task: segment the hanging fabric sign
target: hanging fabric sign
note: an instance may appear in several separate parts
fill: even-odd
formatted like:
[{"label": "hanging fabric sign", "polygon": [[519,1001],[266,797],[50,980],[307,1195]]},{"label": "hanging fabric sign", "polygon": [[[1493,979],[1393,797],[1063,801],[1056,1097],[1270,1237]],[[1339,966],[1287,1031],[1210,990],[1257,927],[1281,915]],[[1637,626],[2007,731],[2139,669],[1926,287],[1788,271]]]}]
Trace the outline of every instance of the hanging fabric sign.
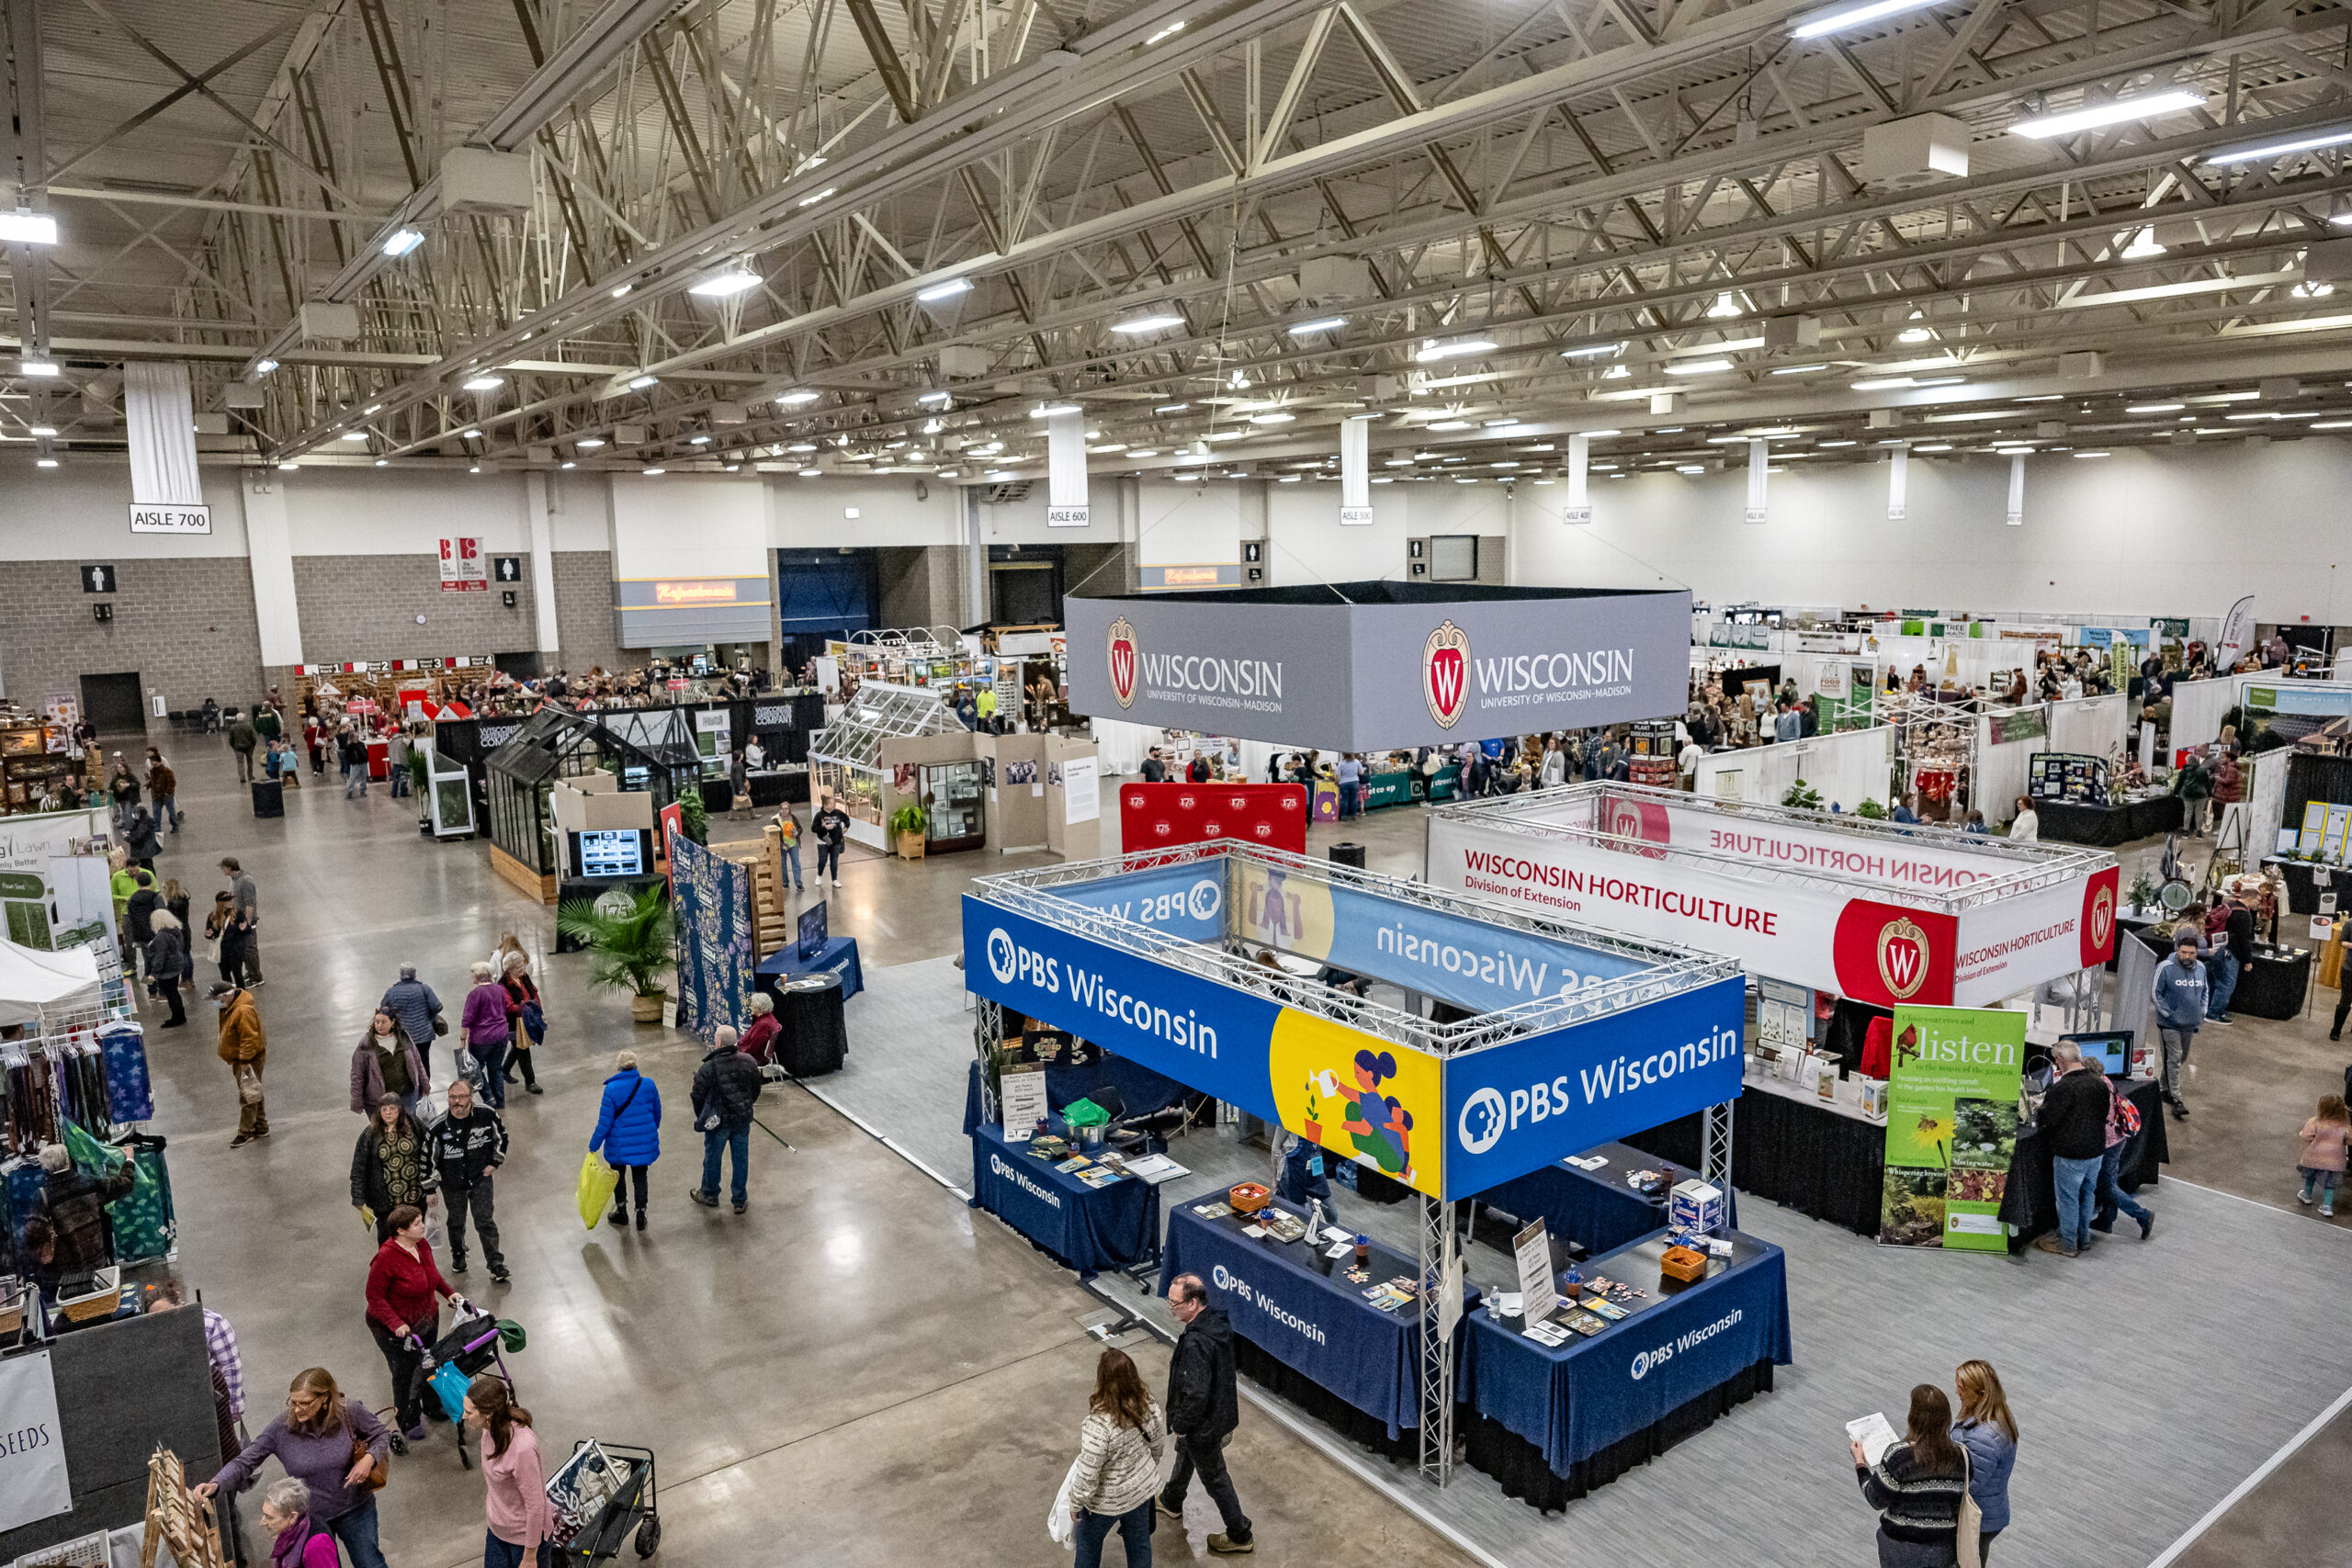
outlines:
[{"label": "hanging fabric sign", "polygon": [[1593,519],[1589,492],[1589,434],[1574,434],[1568,439],[1566,480],[1568,491],[1562,515],[1564,524],[1575,525],[1589,525]]},{"label": "hanging fabric sign", "polygon": [[1046,524],[1055,527],[1084,527],[1090,523],[1084,423],[1086,416],[1080,410],[1052,412],[1047,418],[1049,487]]},{"label": "hanging fabric sign", "polygon": [[1900,521],[1905,518],[1907,481],[1907,449],[1897,448],[1891,453],[1887,516],[1889,521]]},{"label": "hanging fabric sign", "polygon": [[6,1412],[6,1431],[0,1431],[0,1535],[72,1510],[73,1503],[50,1352],[42,1349],[0,1362],[0,1411]]},{"label": "hanging fabric sign", "polygon": [[1349,418],[1340,424],[1340,473],[1342,489],[1340,519],[1341,525],[1370,525],[1374,520],[1369,494],[1368,464],[1368,420]]},{"label": "hanging fabric sign", "polygon": [[2024,457],[2022,454],[2012,454],[2006,519],[2007,525],[2019,526],[2023,524],[2022,512],[2024,483]]},{"label": "hanging fabric sign", "polygon": [[1751,439],[1748,444],[1748,464],[1747,494],[1745,522],[1751,525],[1762,524],[1767,521],[1767,495],[1768,442],[1761,439]]}]

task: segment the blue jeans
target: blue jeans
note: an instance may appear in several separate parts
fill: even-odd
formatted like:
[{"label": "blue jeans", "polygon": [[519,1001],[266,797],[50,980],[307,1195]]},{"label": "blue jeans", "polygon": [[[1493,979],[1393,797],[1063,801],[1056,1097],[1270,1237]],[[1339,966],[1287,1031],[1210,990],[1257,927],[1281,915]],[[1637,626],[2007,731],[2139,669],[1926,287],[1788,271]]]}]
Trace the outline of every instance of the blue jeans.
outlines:
[{"label": "blue jeans", "polygon": [[510,1045],[508,1040],[469,1043],[465,1049],[481,1065],[483,1078],[481,1092],[492,1109],[504,1109],[504,1068]]},{"label": "blue jeans", "polygon": [[783,863],[786,879],[795,889],[804,886],[797,842],[782,846]]},{"label": "blue jeans", "polygon": [[153,808],[155,817],[159,823],[168,821],[171,832],[179,832],[184,815],[177,810],[175,795],[158,795],[153,797]]},{"label": "blue jeans", "polygon": [[1341,783],[1338,787],[1339,801],[1338,805],[1339,818],[1343,820],[1352,818],[1359,814],[1360,784],[1352,783]]},{"label": "blue jeans", "polygon": [[1080,1513],[1076,1527],[1074,1568],[1099,1568],[1104,1543],[1115,1529],[1123,1540],[1127,1568],[1149,1568],[1151,1562],[1152,1501],[1148,1500],[1122,1515]]},{"label": "blue jeans", "polygon": [[730,1197],[735,1205],[744,1205],[748,1200],[748,1173],[749,1123],[723,1127],[705,1132],[705,1149],[701,1192],[715,1200],[718,1196],[723,1150],[731,1148],[733,1175]]},{"label": "blue jeans", "polygon": [[2126,1144],[2120,1143],[2108,1147],[2101,1161],[2098,1181],[2098,1212],[2091,1227],[2104,1232],[2111,1231],[2118,1210],[2138,1220],[2145,1220],[2150,1213],[2118,1185],[2120,1163]]},{"label": "blue jeans", "polygon": [[388,1568],[378,1540],[378,1514],[374,1497],[370,1495],[365,1502],[338,1517],[324,1522],[324,1526],[342,1544],[354,1568]]},{"label": "blue jeans", "polygon": [[2098,1186],[2103,1158],[2075,1159],[2058,1157],[2052,1159],[2061,1245],[2068,1251],[2078,1251],[2087,1240],[2086,1224],[2096,1213]]},{"label": "blue jeans", "polygon": [[839,880],[841,847],[820,840],[818,848],[815,875],[820,882],[825,878],[829,863],[835,881]]},{"label": "blue jeans", "polygon": [[[486,1529],[485,1535],[484,1568],[521,1568],[530,1553],[522,1546],[502,1540]],[[544,1539],[539,1544],[532,1560],[541,1568],[548,1568],[550,1561],[550,1547]]]},{"label": "blue jeans", "polygon": [[2207,1018],[2214,1020],[2228,1019],[2228,1007],[2239,976],[2239,965],[2233,954],[2225,949],[2216,952],[2208,961],[2209,998]]}]

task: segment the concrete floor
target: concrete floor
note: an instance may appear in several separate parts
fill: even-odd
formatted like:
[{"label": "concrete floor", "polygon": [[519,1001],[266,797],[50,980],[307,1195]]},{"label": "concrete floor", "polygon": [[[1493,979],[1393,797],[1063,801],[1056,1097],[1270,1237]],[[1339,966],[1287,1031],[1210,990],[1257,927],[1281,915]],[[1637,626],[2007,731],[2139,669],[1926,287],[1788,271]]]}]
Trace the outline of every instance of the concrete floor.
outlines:
[{"label": "concrete floor", "polygon": [[[1080,1325],[1100,1304],[1020,1241],[989,1224],[802,1090],[774,1089],[763,1100],[750,1215],[708,1214],[684,1198],[695,1175],[684,1101],[697,1050],[689,1039],[629,1023],[625,998],[582,995],[578,957],[543,964],[550,1034],[537,1059],[547,1095],[510,1102],[514,1145],[499,1197],[514,1286],[493,1289],[479,1263],[460,1286],[532,1331],[511,1370],[553,1453],[589,1435],[650,1446],[661,1455],[666,1558],[682,1562],[752,1548],[782,1563],[901,1562],[942,1554],[984,1562],[1052,1561],[1041,1521],[1070,1453],[1096,1348]],[[239,1325],[256,1428],[294,1371],[322,1363],[379,1407],[390,1383],[363,1325],[359,1291],[371,1241],[348,1206],[345,1177],[358,1121],[345,1109],[347,1056],[375,998],[408,960],[457,1008],[469,963],[512,929],[536,954],[552,946],[552,916],[491,875],[481,845],[435,845],[417,837],[410,801],[345,801],[333,780],[290,795],[284,820],[255,822],[219,740],[166,738],[191,821],[158,863],[209,900],[221,853],[240,855],[262,889],[272,1138],[232,1154],[235,1093],[203,1027],[153,1036],[160,1130],[170,1136],[186,1274]],[[2319,1094],[2341,1084],[2344,1048],[2327,1043],[2325,1009],[2310,1019],[2208,1031],[2167,1174],[2294,1213],[2291,1135]],[[1353,1472],[1266,1423],[1246,1420],[1233,1457],[1267,1562],[1456,1563],[1473,1561]],[[645,1236],[581,1231],[571,1196],[602,1078],[622,1045],[638,1050],[668,1096],[668,1156],[655,1172],[655,1222]],[[858,937],[869,969],[956,951],[957,897],[971,876],[1046,860],[981,852],[908,863],[853,849],[842,889],[828,889],[833,930]],[[2335,1522],[2309,1501],[2352,1451],[2352,1417],[2340,1417],[2216,1521],[2177,1561],[2202,1568],[2301,1558],[2334,1562]],[[479,1560],[480,1490],[439,1429],[383,1495],[386,1541],[395,1562],[455,1565]],[[1344,838],[1365,843],[1372,870],[1419,873],[1422,814],[1395,810],[1309,834],[1312,854]],[[1161,1557],[1200,1556],[1212,1520],[1196,1492],[1181,1547],[1162,1529]],[[1147,1343],[1134,1351],[1158,1381],[1165,1354]],[[2339,1269],[2334,1239],[2303,1265]],[[715,840],[755,829],[719,818]]]},{"label": "concrete floor", "polygon": [[[801,1089],[773,1089],[763,1098],[747,1216],[693,1206],[700,1143],[688,1132],[687,1086],[699,1049],[686,1038],[630,1023],[625,998],[582,994],[582,959],[565,955],[542,967],[549,1034],[537,1057],[545,1095],[510,1100],[513,1153],[499,1179],[499,1210],[513,1285],[493,1287],[479,1258],[459,1288],[530,1332],[510,1371],[551,1455],[591,1435],[652,1448],[659,1455],[665,1561],[827,1564],[1053,1562],[1043,1520],[1074,1450],[1098,1348],[1080,1325],[1100,1304],[1024,1244],[973,1212]],[[283,820],[255,821],[219,740],[164,738],[191,820],[157,863],[209,901],[221,853],[237,854],[260,885],[272,1137],[232,1153],[237,1099],[205,1024],[152,1035],[159,1130],[169,1137],[186,1275],[240,1331],[254,1429],[266,1423],[295,1371],[320,1363],[375,1406],[390,1403],[389,1377],[363,1325],[362,1283],[373,1240],[348,1204],[346,1172],[359,1122],[347,1109],[348,1053],[401,962],[415,962],[455,1015],[469,965],[511,928],[537,953],[552,945],[552,918],[492,876],[481,847],[420,840],[412,801],[345,801],[333,781],[289,794]],[[1231,1452],[1266,1563],[1370,1560],[1419,1568],[1472,1561],[1365,1483],[1266,1422],[1247,1422]],[[653,1224],[645,1235],[582,1231],[571,1196],[602,1081],[620,1046],[636,1049],[665,1094],[665,1156],[654,1169]],[[834,917],[876,965],[944,950],[961,879],[1002,863],[977,854],[918,866],[853,857]],[[480,1562],[482,1488],[438,1427],[381,1495],[386,1549],[405,1568]],[[1163,1562],[1202,1557],[1216,1517],[1196,1488],[1183,1532],[1162,1527],[1155,1549]],[[1148,1379],[1164,1382],[1165,1350],[1136,1347]]]}]

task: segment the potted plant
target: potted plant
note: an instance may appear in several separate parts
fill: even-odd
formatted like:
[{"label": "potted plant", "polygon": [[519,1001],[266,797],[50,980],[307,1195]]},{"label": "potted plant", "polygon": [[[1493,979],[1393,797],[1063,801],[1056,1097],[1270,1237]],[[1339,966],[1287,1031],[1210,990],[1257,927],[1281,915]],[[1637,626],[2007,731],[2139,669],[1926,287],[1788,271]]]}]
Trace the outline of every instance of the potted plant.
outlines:
[{"label": "potted plant", "polygon": [[1821,810],[1823,800],[1819,791],[1800,778],[1785,792],[1781,803],[1783,807],[1813,810]]},{"label": "potted plant", "polygon": [[920,802],[909,801],[892,812],[886,825],[899,854],[907,860],[918,860],[923,857],[928,820],[927,811]]},{"label": "potted plant", "polygon": [[597,900],[576,899],[559,906],[557,924],[560,933],[575,939],[590,954],[590,981],[594,987],[628,990],[631,994],[633,1017],[638,1023],[659,1022],[666,995],[661,977],[673,961],[673,920],[664,887],[657,884],[632,896],[613,892]]},{"label": "potted plant", "polygon": [[2144,868],[2137,875],[2129,892],[2129,907],[2135,911],[2154,908],[2157,900],[2157,890],[2154,883]]},{"label": "potted plant", "polygon": [[677,796],[681,808],[680,828],[684,837],[695,844],[707,846],[707,808],[698,788],[689,786]]},{"label": "potted plant", "polygon": [[1871,820],[1883,820],[1886,818],[1887,813],[1885,807],[1875,799],[1866,797],[1856,807],[1856,815],[1863,819]]}]

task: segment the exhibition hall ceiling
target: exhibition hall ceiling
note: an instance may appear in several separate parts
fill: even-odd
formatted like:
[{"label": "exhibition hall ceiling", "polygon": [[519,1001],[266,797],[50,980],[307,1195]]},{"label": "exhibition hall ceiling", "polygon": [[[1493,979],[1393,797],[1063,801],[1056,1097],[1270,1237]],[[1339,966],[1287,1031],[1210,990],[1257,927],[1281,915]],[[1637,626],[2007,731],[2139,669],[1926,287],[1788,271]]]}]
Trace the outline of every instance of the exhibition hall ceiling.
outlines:
[{"label": "exhibition hall ceiling", "polygon": [[120,445],[125,360],[187,361],[204,443],[258,462],[897,471],[981,481],[1042,474],[1046,408],[1083,407],[1096,471],[1317,475],[1348,418],[1368,418],[1383,478],[1520,479],[1556,468],[1571,433],[1594,431],[1597,466],[1710,466],[1760,431],[1776,460],[1849,461],[1882,448],[2090,452],[2352,428],[2352,9],[2308,0],[6,0],[16,212],[0,211],[9,317],[0,359],[0,437],[66,453]]}]

